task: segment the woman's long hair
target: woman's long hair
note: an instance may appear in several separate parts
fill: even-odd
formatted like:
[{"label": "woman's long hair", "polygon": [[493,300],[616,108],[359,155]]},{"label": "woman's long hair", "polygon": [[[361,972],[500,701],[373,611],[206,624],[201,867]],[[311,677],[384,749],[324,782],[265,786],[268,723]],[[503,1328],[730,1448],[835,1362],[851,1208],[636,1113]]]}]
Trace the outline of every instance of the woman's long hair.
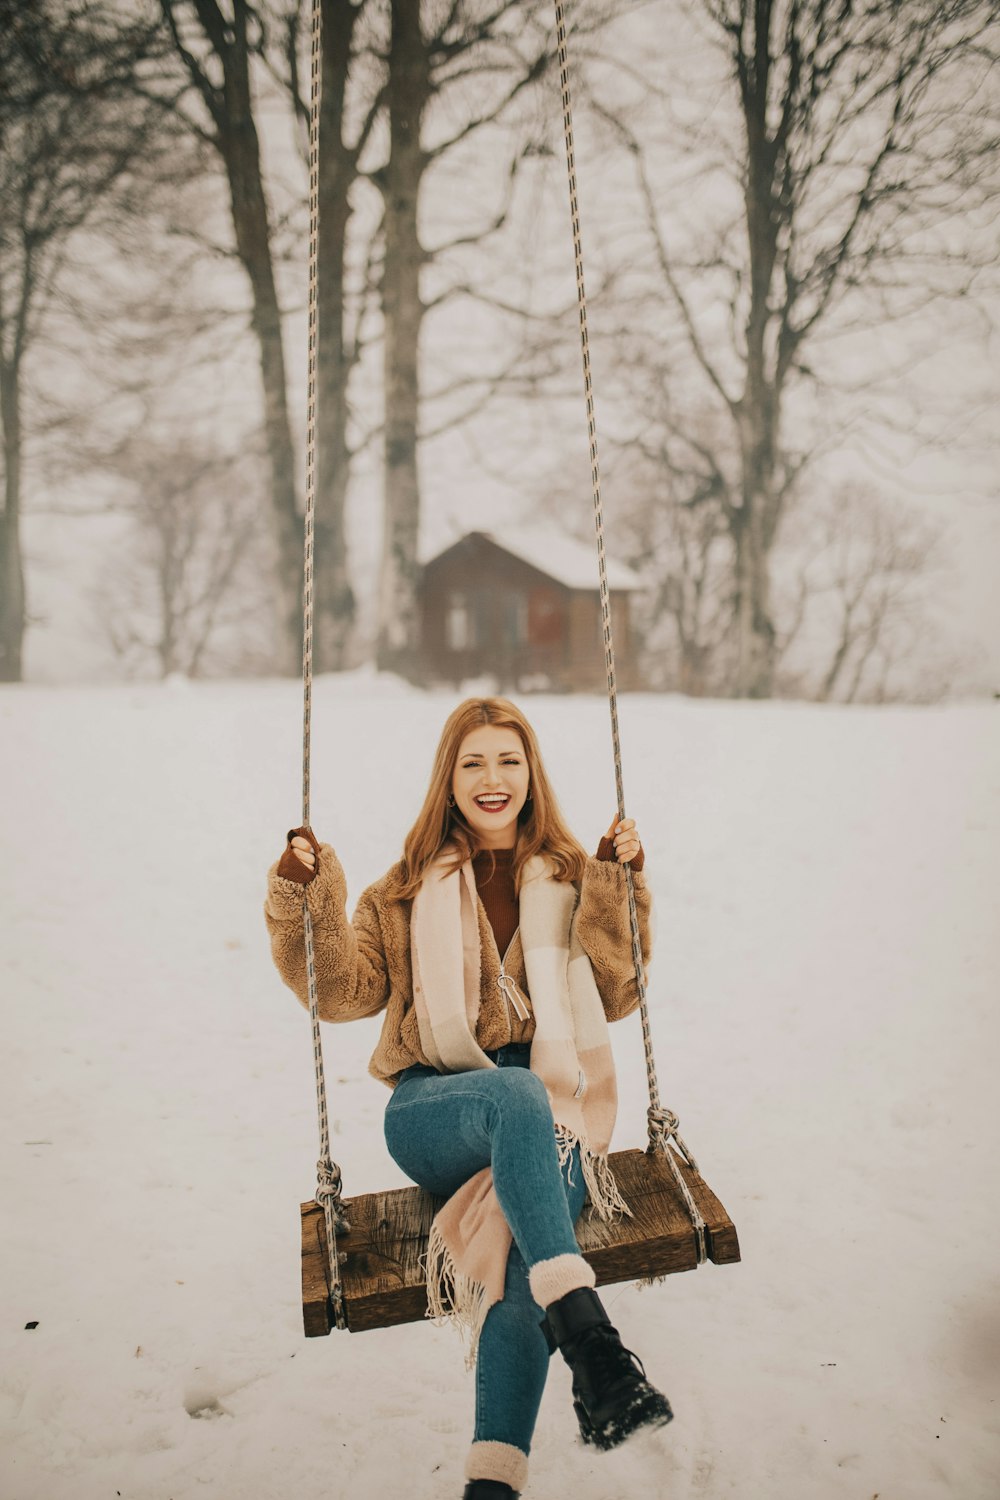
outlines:
[{"label": "woman's long hair", "polygon": [[519,814],[513,861],[515,889],[519,891],[521,874],[525,861],[534,854],[544,854],[550,859],[555,880],[576,882],[582,878],[587,857],[583,848],[566,826],[544,769],[536,735],[521,711],[510,700],[495,698],[471,698],[458,705],[445,723],[435,757],[429,787],[419,814],[405,841],[403,858],[390,882],[391,894],[400,900],[413,898],[429,866],[447,842],[456,848],[455,862],[448,868],[456,869],[479,850],[475,834],[457,806],[449,806],[453,775],[460,747],[466,736],[479,726],[490,725],[515,730],[523,744],[529,772],[530,797]]}]

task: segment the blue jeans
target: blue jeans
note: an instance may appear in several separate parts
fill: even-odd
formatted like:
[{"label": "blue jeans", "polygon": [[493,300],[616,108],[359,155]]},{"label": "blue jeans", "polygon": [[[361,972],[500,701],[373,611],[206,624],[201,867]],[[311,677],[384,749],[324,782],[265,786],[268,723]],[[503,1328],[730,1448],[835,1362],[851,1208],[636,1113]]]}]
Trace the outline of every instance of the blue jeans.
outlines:
[{"label": "blue jeans", "polygon": [[530,1072],[529,1045],[515,1044],[489,1054],[498,1067],[443,1075],[419,1063],[403,1072],[385,1112],[385,1140],[391,1156],[411,1179],[432,1193],[447,1196],[483,1167],[491,1166],[496,1193],[514,1238],[508,1261],[504,1298],[490,1309],[481,1332],[476,1370],[475,1440],[507,1443],[528,1454],[551,1356],[540,1326],[543,1311],[532,1298],[527,1269],[540,1261],[579,1250],[573,1226],[585,1202],[578,1147],[560,1170],[551,1109],[542,1080]]}]

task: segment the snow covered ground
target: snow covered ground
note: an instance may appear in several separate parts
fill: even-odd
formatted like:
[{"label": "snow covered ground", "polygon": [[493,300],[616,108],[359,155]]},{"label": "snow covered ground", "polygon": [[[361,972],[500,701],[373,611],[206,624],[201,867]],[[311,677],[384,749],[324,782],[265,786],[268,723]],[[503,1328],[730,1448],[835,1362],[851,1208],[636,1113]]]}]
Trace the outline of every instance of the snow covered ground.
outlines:
[{"label": "snow covered ground", "polygon": [[[676,1406],[673,1426],[607,1456],[577,1444],[566,1367],[552,1366],[527,1491],[540,1499],[991,1500],[1000,1492],[996,1079],[1000,974],[1000,704],[881,710],[707,703],[638,696],[622,700],[627,800],[643,834],[659,918],[651,997],[663,1096],[739,1227],[744,1263],[608,1292],[615,1322]],[[0,1329],[0,1493],[4,1500],[374,1500],[458,1498],[473,1396],[455,1334],[429,1325],[304,1341],[299,1326],[298,1203],[314,1190],[315,1122],[307,1019],[271,969],[261,909],[265,871],[299,812],[300,693],[293,683],[17,689],[0,692],[0,910],[2,914],[2,1325]],[[354,896],[394,859],[420,799],[439,728],[454,700],[361,675],[316,685],[313,826],[340,849]],[[527,699],[570,822],[592,847],[614,811],[606,705],[600,699]],[[403,1181],[381,1142],[382,1087],[365,1074],[379,1021],[325,1030],[335,1149],[349,1193]],[[644,1075],[638,1020],[613,1028],[624,1097],[616,1145],[644,1141]]]}]

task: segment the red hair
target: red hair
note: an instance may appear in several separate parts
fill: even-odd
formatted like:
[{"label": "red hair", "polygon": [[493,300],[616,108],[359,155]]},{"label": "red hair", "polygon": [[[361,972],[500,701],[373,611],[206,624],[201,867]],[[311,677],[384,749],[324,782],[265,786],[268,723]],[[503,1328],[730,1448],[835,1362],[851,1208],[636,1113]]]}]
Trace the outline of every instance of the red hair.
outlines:
[{"label": "red hair", "polygon": [[521,738],[528,766],[530,797],[519,814],[513,861],[515,889],[519,891],[522,866],[534,854],[544,854],[551,860],[553,877],[561,882],[582,880],[587,855],[566,825],[544,768],[536,735],[521,711],[509,699],[495,698],[470,698],[459,704],[446,720],[435,756],[430,783],[420,812],[405,840],[403,859],[391,881],[391,893],[398,899],[412,899],[427,870],[447,842],[456,847],[454,870],[479,851],[475,833],[457,807],[449,806],[453,774],[462,742],[471,731],[485,725],[511,729]]}]

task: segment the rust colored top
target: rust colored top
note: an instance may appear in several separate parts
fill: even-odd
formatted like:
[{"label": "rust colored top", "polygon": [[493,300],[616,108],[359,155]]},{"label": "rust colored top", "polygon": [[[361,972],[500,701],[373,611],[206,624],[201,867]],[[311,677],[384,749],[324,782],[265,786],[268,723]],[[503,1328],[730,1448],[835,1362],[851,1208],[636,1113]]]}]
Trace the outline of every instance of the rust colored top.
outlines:
[{"label": "rust colored top", "polygon": [[511,943],[519,922],[519,903],[515,891],[513,871],[513,848],[481,851],[471,859],[476,887],[495,937],[499,954],[503,957]]},{"label": "rust colored top", "polygon": [[[508,849],[484,850],[473,856],[472,863],[477,890],[494,934],[500,956],[504,957],[517,929],[519,918],[519,905],[514,885],[513,866],[513,848]],[[615,860],[614,846],[611,839],[602,836],[596,855],[597,859],[610,862]],[[634,872],[640,871],[644,863],[644,852],[642,848],[631,864]]]}]

